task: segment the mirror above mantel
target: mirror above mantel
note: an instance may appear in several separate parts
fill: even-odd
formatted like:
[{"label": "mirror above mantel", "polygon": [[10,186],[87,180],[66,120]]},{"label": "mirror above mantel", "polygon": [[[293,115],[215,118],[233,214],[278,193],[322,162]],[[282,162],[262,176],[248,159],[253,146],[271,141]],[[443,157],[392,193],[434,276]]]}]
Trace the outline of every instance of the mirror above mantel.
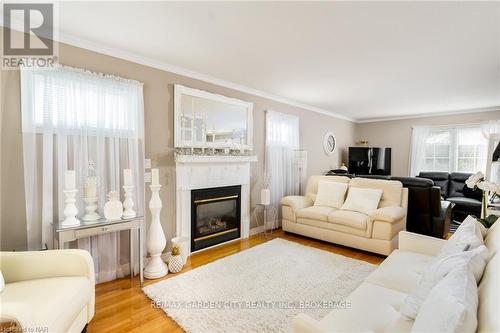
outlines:
[{"label": "mirror above mantel", "polygon": [[179,148],[213,148],[218,149],[253,150],[253,118],[252,114],[253,103],[248,102],[179,85],[174,85],[174,147]]}]

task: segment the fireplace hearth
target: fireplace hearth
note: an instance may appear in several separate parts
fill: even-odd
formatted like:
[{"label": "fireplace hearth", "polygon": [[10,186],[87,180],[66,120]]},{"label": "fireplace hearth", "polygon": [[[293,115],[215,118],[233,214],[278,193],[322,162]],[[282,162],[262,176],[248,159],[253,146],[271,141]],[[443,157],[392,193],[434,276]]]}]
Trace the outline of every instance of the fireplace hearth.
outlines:
[{"label": "fireplace hearth", "polygon": [[191,218],[192,222],[191,233],[191,250],[195,251],[231,240],[239,238],[241,234],[241,186],[231,186],[191,190]]}]

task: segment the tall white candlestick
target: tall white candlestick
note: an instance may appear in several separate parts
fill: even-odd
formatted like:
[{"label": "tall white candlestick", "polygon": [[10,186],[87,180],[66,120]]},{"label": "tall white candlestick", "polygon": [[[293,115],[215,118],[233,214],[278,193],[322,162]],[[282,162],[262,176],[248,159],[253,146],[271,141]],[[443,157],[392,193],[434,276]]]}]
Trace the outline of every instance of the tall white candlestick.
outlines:
[{"label": "tall white candlestick", "polygon": [[132,170],[130,169],[125,169],[123,170],[124,184],[126,186],[131,186],[133,185],[132,178]]},{"label": "tall white candlestick", "polygon": [[162,207],[162,203],[159,196],[161,185],[150,185],[151,193],[151,198],[149,203],[149,207],[151,214],[151,222],[148,233],[147,242],[147,249],[150,255],[150,259],[147,264],[144,270],[144,276],[149,279],[153,279],[163,277],[168,273],[168,269],[161,259],[161,255],[166,245],[166,239],[161,226],[160,219],[160,212]]},{"label": "tall white candlestick", "polygon": [[[74,189],[67,189],[63,191],[65,198],[65,207],[63,211],[65,218],[60,224],[61,227],[69,227],[79,225],[80,221],[76,217],[78,210],[75,204],[77,199],[75,197],[78,190]],[[74,175],[74,170],[73,173]]]},{"label": "tall white candlestick", "polygon": [[152,179],[152,185],[159,185],[159,169],[157,168],[153,168],[155,169],[151,169]]},{"label": "tall white candlestick", "polygon": [[134,191],[135,187],[132,185],[124,185],[123,187],[125,194],[125,199],[123,203],[123,209],[124,207],[123,216],[125,218],[131,218],[136,216],[136,213],[134,209],[134,203],[133,199]]},{"label": "tall white candlestick", "polygon": [[76,180],[75,171],[73,170],[67,170],[65,173],[65,189],[68,190],[72,190],[76,188]]}]

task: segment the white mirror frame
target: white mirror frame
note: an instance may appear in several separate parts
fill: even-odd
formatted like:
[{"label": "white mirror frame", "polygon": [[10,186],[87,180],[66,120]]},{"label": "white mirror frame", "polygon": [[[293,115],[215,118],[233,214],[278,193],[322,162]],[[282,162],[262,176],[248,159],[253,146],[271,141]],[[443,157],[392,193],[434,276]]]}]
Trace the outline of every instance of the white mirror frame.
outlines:
[{"label": "white mirror frame", "polygon": [[181,105],[181,99],[182,95],[187,95],[195,97],[203,98],[232,105],[245,107],[247,111],[247,143],[243,145],[243,149],[253,151],[253,103],[212,93],[176,84],[174,86],[174,147],[179,148],[233,148],[228,146],[224,143],[215,143],[209,142],[205,143],[182,140],[181,132],[181,118],[182,114]]}]

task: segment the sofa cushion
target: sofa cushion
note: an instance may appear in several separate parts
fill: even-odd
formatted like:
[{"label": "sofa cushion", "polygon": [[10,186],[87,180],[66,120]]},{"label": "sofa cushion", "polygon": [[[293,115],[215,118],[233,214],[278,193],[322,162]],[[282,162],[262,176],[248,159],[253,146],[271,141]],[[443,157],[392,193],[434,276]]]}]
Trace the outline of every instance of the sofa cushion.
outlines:
[{"label": "sofa cushion", "polygon": [[464,207],[481,208],[481,202],[482,201],[471,198],[465,197],[450,197],[446,200],[460,206]]},{"label": "sofa cushion", "polygon": [[470,271],[462,267],[460,267],[452,271],[439,282],[432,290],[427,298],[424,302],[415,320],[412,330],[412,332],[451,332],[455,333],[468,332],[475,332],[477,327],[478,293],[476,282]]},{"label": "sofa cushion", "polygon": [[482,200],[483,192],[478,188],[473,189],[468,187],[467,185],[464,185],[462,192],[465,197],[473,199],[480,201]]},{"label": "sofa cushion", "polygon": [[448,196],[449,178],[449,173],[447,172],[420,172],[418,176],[416,177],[429,179],[433,181],[435,185],[440,187],[443,198],[445,198]]},{"label": "sofa cushion", "polygon": [[346,234],[345,236],[353,235],[366,238],[366,231],[359,229],[350,227],[345,225],[328,222],[318,220],[314,219],[298,218],[297,220],[297,224],[301,224],[323,229],[334,231],[344,234]]},{"label": "sofa cushion", "polygon": [[342,206],[341,210],[346,210],[358,212],[366,214],[370,214],[377,209],[380,201],[381,196],[383,192],[381,189],[374,189],[362,188],[354,187],[350,186],[347,198]]},{"label": "sofa cushion", "polygon": [[323,181],[319,181],[318,190],[314,204],[316,206],[326,206],[334,208],[339,208],[343,205],[345,198],[345,194],[347,190],[348,186],[346,183],[333,182],[329,181]]},{"label": "sofa cushion", "polygon": [[403,319],[398,309],[406,297],[406,294],[398,291],[386,288],[366,282],[364,282],[350,295],[346,298],[346,302],[352,308],[346,309],[335,309],[325,316],[321,321],[323,327],[327,327],[329,332],[410,332],[413,322]]},{"label": "sofa cushion", "polygon": [[361,213],[353,211],[341,210],[336,210],[328,215],[328,222],[344,225],[353,228],[363,230],[367,230],[367,225],[368,215]]},{"label": "sofa cushion", "polygon": [[474,273],[475,281],[479,281],[484,270],[488,256],[488,250],[483,244],[479,247],[471,250],[466,250],[459,253],[447,256],[434,262],[424,273],[418,287],[411,292],[405,300],[404,304],[401,309],[401,313],[410,319],[415,319],[423,303],[431,291],[445,276],[458,267],[464,267]]},{"label": "sofa cushion", "polygon": [[463,251],[467,247],[470,249],[477,248],[484,243],[481,229],[478,222],[473,219],[466,219],[457,229],[453,235],[444,244],[440,251],[437,255],[438,258],[443,258],[449,255],[455,254]]},{"label": "sofa cushion", "polygon": [[388,207],[383,207],[378,209],[372,213],[371,212],[370,216],[373,220],[389,222],[389,223],[393,223],[398,221],[405,217],[406,212],[405,211],[402,207],[396,206],[386,206]]},{"label": "sofa cushion", "polygon": [[434,260],[433,256],[426,255],[407,251],[395,250],[381,263],[377,270],[373,271],[367,278],[365,281],[368,282],[405,293],[409,293],[417,287],[423,273]]},{"label": "sofa cushion", "polygon": [[472,174],[473,173],[471,173],[452,172],[450,175],[449,191],[448,196],[451,197],[462,197],[464,196],[463,189],[465,182]]},{"label": "sofa cushion", "polygon": [[335,209],[330,207],[322,206],[312,206],[306,208],[300,209],[296,211],[296,215],[297,219],[300,218],[310,219],[324,221],[324,222],[328,221],[328,215],[334,211]]},{"label": "sofa cushion", "polygon": [[28,308],[37,309],[33,313],[35,323],[37,327],[47,327],[49,332],[66,332],[72,323],[89,301],[91,291],[91,287],[89,279],[85,277],[56,277],[58,278],[37,279],[11,283],[6,284],[5,288],[1,295],[2,302],[20,302],[20,299]]},{"label": "sofa cushion", "polygon": [[403,187],[401,181],[385,180],[374,179],[358,178],[353,178],[349,184],[349,186],[365,188],[377,189],[381,189],[383,193],[378,207],[395,206],[401,206],[402,196],[402,189]]}]

